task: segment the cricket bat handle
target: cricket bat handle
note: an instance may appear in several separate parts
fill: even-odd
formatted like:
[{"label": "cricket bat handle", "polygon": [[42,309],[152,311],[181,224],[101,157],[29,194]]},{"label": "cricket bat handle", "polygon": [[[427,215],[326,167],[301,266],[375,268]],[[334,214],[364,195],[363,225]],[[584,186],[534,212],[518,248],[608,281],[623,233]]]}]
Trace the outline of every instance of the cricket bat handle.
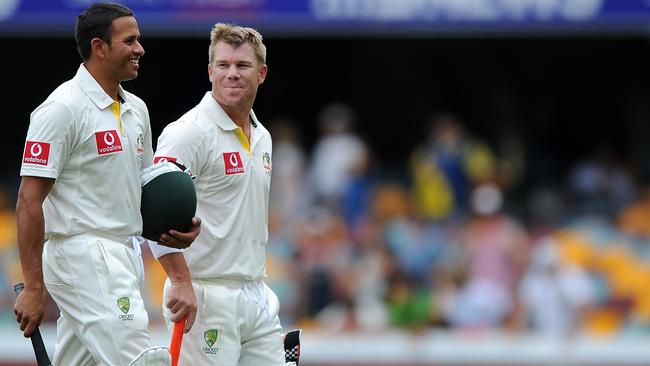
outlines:
[{"label": "cricket bat handle", "polygon": [[[38,366],[52,366],[40,332],[38,326],[31,335],[30,338]],[[14,286],[14,290],[17,295],[24,290],[24,283],[19,283]]]},{"label": "cricket bat handle", "polygon": [[180,354],[185,325],[187,318],[186,316],[179,321],[174,324],[171,341],[170,348],[170,352],[172,360],[172,366],[178,366],[178,362]]}]

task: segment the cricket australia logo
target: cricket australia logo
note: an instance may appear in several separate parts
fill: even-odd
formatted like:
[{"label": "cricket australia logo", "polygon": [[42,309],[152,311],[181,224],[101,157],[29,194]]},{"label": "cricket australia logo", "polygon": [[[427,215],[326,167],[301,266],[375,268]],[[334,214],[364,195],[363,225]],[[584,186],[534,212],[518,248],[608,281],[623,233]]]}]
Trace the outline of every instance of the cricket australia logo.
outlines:
[{"label": "cricket australia logo", "polygon": [[211,329],[204,331],[204,339],[208,347],[203,347],[202,351],[207,354],[215,354],[218,352],[218,348],[214,347],[213,349],[213,346],[217,340],[219,333],[220,332],[216,329]]},{"label": "cricket australia logo", "polygon": [[270,175],[272,172],[272,168],[271,157],[269,153],[267,152],[265,152],[262,157],[263,165],[265,172]]},{"label": "cricket australia logo", "polygon": [[124,297],[118,298],[117,301],[118,308],[122,311],[124,315],[119,315],[119,318],[124,321],[128,320],[132,320],[134,319],[134,315],[132,314],[128,314],[128,313],[130,309],[130,301],[129,297]]},{"label": "cricket australia logo", "polygon": [[144,137],[142,133],[138,134],[136,142],[137,152],[137,157],[139,161],[142,161],[144,156]]}]

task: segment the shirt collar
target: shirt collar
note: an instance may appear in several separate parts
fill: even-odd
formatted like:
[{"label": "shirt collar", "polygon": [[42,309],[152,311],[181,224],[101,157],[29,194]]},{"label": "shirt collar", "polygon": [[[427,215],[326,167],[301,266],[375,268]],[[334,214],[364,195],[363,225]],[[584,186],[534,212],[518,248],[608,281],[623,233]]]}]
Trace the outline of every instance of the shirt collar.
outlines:
[{"label": "shirt collar", "polygon": [[[227,114],[215,99],[210,92],[206,92],[203,98],[199,104],[209,118],[215,122],[222,129],[231,131],[239,127]],[[252,127],[257,128],[259,122],[252,109],[249,115]]]},{"label": "shirt collar", "polygon": [[[92,75],[88,71],[83,64],[81,64],[75,76],[76,79],[82,89],[98,108],[104,109],[110,106],[114,101],[102,88]],[[125,103],[126,99],[124,89],[118,84],[118,95],[120,102]]]}]

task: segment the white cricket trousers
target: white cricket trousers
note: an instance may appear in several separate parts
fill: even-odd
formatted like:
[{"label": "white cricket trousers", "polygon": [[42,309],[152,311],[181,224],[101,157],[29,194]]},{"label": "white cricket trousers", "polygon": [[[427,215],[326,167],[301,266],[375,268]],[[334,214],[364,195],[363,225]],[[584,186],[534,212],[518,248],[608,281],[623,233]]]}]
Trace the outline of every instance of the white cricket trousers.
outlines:
[{"label": "white cricket trousers", "polygon": [[[198,310],[196,319],[191,331],[183,337],[179,366],[215,365],[224,366],[282,366],[285,362],[282,329],[278,315],[279,303],[277,296],[263,281],[244,281],[213,279],[193,279],[193,286],[196,294]],[[167,278],[164,290],[163,313],[168,329],[172,332],[173,324],[169,319],[170,312],[165,305],[171,285]]]},{"label": "white cricket trousers", "polygon": [[150,337],[148,331],[148,318],[139,288],[139,275],[137,258],[133,249],[124,244],[128,238],[107,237],[103,234],[93,234],[87,233],[68,237],[53,237],[45,243],[43,254],[43,274],[46,288],[60,309],[60,316],[57,322],[57,339],[53,361],[53,366],[84,366],[89,365],[126,366],[142,351],[150,346]]}]

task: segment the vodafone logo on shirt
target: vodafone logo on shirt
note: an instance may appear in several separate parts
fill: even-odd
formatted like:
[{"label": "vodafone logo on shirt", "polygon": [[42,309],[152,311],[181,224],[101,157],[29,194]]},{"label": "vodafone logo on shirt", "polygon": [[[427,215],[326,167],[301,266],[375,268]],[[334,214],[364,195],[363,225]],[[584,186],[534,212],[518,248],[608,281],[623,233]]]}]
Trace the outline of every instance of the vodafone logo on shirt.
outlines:
[{"label": "vodafone logo on shirt", "polygon": [[154,164],[168,162],[176,162],[177,160],[177,159],[173,157],[162,156],[158,156],[154,158]]},{"label": "vodafone logo on shirt", "polygon": [[225,175],[239,174],[244,173],[243,163],[240,156],[239,152],[224,152],[223,154],[225,166]]},{"label": "vodafone logo on shirt", "polygon": [[116,130],[110,130],[106,131],[101,131],[95,133],[98,154],[102,155],[114,153],[122,151],[122,144],[118,134]]},{"label": "vodafone logo on shirt", "polygon": [[24,152],[23,163],[41,165],[46,166],[48,165],[50,149],[50,144],[45,142],[30,141],[26,141],[25,149]]}]

